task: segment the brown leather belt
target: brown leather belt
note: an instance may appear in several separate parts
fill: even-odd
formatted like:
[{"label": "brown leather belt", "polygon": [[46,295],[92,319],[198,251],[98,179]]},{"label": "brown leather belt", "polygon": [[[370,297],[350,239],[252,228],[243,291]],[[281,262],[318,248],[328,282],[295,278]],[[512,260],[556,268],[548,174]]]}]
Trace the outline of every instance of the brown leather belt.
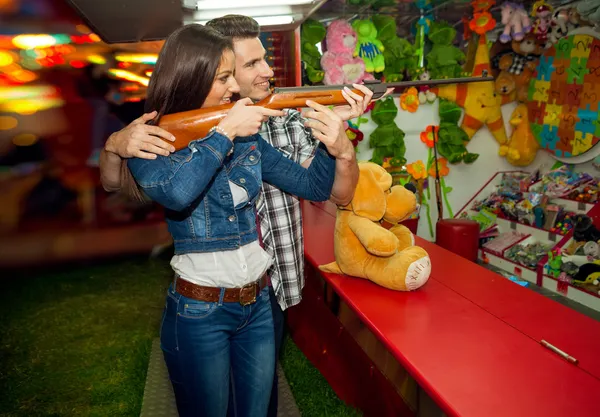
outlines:
[{"label": "brown leather belt", "polygon": [[[268,274],[264,274],[261,278],[240,288],[229,288],[225,289],[225,293],[223,298],[223,302],[238,302],[243,305],[248,305],[256,302],[256,298],[263,288],[269,284]],[[194,284],[181,278],[177,278],[175,291],[184,296],[190,298],[200,301],[211,302],[218,302],[220,298],[221,288],[201,286]]]}]

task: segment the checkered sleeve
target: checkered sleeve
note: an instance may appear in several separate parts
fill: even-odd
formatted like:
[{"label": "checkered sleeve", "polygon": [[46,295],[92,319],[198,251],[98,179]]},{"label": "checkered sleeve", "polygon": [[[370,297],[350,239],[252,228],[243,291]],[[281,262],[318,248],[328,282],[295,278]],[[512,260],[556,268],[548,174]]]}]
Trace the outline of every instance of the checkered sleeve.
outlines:
[{"label": "checkered sleeve", "polygon": [[313,137],[312,133],[310,128],[305,127],[305,123],[307,119],[302,116],[301,112],[294,110],[290,110],[288,114],[288,119],[287,124],[290,128],[296,130],[295,135],[298,141],[298,162],[302,163],[314,156],[319,143],[317,139]]}]

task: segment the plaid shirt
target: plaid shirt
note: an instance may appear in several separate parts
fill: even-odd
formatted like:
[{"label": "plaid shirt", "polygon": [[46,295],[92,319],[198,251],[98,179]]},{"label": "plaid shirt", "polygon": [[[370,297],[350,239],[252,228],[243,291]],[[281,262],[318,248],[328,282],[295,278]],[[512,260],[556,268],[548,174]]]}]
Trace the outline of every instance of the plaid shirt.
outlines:
[{"label": "plaid shirt", "polygon": [[[261,230],[264,249],[274,258],[274,263],[269,272],[275,294],[279,304],[283,310],[298,304],[301,300],[301,294],[304,284],[304,252],[301,209],[298,198],[268,184],[263,183],[263,191],[257,199],[257,209]],[[289,110],[286,116],[269,118],[267,122],[263,123],[260,133],[264,139],[288,158],[298,163],[302,163],[313,156],[319,142],[311,135],[310,130],[304,127],[304,119],[297,110]]]}]

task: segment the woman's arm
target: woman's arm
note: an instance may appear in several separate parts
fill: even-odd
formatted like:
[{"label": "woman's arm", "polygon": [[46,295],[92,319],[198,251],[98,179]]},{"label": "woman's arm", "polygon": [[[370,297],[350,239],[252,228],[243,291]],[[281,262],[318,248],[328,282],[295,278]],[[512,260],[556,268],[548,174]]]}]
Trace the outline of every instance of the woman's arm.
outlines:
[{"label": "woman's arm", "polygon": [[187,148],[174,153],[169,156],[159,156],[153,160],[135,158],[128,160],[128,166],[136,181],[147,196],[154,201],[171,210],[181,211],[190,206],[202,193],[216,172],[221,166],[226,156],[233,146],[232,141],[227,137],[215,131],[204,139],[191,142]]},{"label": "woman's arm", "polygon": [[261,162],[262,176],[264,181],[284,191],[312,201],[324,201],[328,199],[331,193],[334,180],[336,161],[327,151],[323,144],[319,145],[309,168],[307,169],[287,158],[259,136],[258,142],[261,155]]}]

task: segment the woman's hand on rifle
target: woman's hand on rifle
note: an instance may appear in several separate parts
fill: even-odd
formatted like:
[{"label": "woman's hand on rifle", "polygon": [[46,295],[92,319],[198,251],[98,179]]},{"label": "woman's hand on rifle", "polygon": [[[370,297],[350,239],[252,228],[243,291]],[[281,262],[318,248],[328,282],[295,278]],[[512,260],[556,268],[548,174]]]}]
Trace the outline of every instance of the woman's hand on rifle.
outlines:
[{"label": "woman's hand on rifle", "polygon": [[[337,106],[332,109],[344,122],[361,116],[366,110],[372,100],[373,92],[365,86],[361,84],[353,84],[353,87],[362,92],[364,96],[355,93],[346,87],[342,90],[342,94],[347,101],[348,105]],[[394,89],[390,87],[383,96],[377,99],[377,101],[392,93]]]},{"label": "woman's hand on rifle", "polygon": [[275,116],[282,116],[286,115],[283,111],[270,109],[264,107],[251,105],[254,102],[249,98],[245,98],[236,102],[227,115],[218,125],[226,133],[230,140],[234,140],[238,136],[242,137],[254,135],[259,131],[262,124],[266,117]]}]

